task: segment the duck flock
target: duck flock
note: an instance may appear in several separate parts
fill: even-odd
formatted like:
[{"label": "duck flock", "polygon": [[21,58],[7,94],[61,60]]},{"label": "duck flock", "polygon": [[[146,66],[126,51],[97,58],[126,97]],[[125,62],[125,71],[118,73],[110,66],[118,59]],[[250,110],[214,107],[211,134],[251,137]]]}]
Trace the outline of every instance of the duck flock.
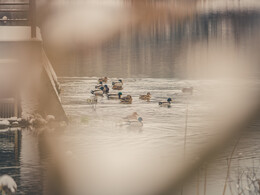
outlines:
[{"label": "duck flock", "polygon": [[[95,89],[91,90],[91,94],[93,94],[92,98],[87,99],[87,103],[95,106],[98,102],[97,96],[102,97],[106,96],[108,100],[120,100],[121,105],[122,104],[132,104],[133,100],[131,95],[128,94],[123,96],[122,89],[123,91],[123,80],[121,79],[112,82],[112,86],[111,88],[115,91],[111,93],[111,91],[108,85],[108,79],[107,77],[103,77],[98,79],[98,83],[95,87]],[[133,114],[123,118],[125,123],[130,125],[135,124],[143,125],[142,121],[143,121],[142,117],[138,117],[140,116],[135,112]],[[166,101],[161,101],[157,104],[161,107],[165,107],[170,108],[173,101],[173,99],[169,97]],[[152,96],[150,92],[145,93],[147,94],[141,94],[139,97],[140,100],[143,100],[148,102],[151,100]],[[183,87],[182,92],[188,94],[193,94],[193,87],[188,87],[190,88],[184,88]],[[119,92],[114,92],[117,91]]]}]

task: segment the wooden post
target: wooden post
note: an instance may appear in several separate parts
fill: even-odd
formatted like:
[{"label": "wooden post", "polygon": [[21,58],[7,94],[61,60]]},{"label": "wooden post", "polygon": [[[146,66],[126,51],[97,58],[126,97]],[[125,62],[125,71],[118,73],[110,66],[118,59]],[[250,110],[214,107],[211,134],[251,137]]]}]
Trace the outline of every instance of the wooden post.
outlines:
[{"label": "wooden post", "polygon": [[31,38],[36,38],[36,4],[35,0],[30,0],[29,3],[29,11],[30,17],[31,33]]}]

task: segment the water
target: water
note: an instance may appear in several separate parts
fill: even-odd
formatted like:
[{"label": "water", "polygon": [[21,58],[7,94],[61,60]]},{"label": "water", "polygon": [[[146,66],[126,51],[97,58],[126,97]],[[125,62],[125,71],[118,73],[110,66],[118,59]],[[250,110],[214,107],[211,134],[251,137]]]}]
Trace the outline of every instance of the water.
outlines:
[{"label": "water", "polygon": [[[188,125],[186,153],[190,156],[194,155],[194,150],[204,150],[208,145],[210,140],[220,133],[207,126],[210,119],[207,117],[215,107],[204,99],[204,95],[212,88],[216,88],[221,87],[222,83],[218,81],[206,80],[185,80],[150,78],[128,78],[124,79],[124,84],[123,94],[131,94],[133,98],[133,105],[121,105],[118,100],[109,100],[105,97],[100,97],[96,109],[90,105],[86,105],[86,99],[91,97],[89,92],[97,82],[98,77],[75,77],[77,78],[63,77],[61,81],[63,88],[63,101],[64,107],[69,115],[79,125],[76,136],[74,132],[68,132],[64,138],[65,151],[73,152],[73,155],[84,161],[87,156],[91,154],[96,161],[98,157],[92,153],[102,153],[114,154],[111,150],[119,150],[123,148],[124,151],[134,152],[134,156],[130,155],[126,159],[138,158],[141,162],[147,157],[156,164],[155,160],[168,161],[174,163],[171,159],[182,158],[178,155],[183,148],[185,132],[186,109],[188,104]],[[248,171],[243,176],[244,183],[247,183],[246,176],[252,172],[259,176],[259,159],[257,154],[260,152],[257,142],[258,133],[258,122],[242,135],[237,148],[232,158],[232,164],[226,193],[231,194],[230,188],[235,192],[237,191],[236,186],[237,180],[242,171]],[[217,158],[213,163],[206,166],[207,172],[207,192],[211,194],[218,194],[222,193],[227,172],[227,159],[229,159],[236,140],[235,137],[230,143],[230,147],[221,154]],[[144,120],[144,124],[142,128],[131,128],[128,126],[120,126],[122,118],[133,112],[137,112]],[[171,108],[162,108],[158,106],[158,101],[166,99],[170,96],[175,100]],[[203,193],[205,176],[205,167],[202,166],[199,177],[200,193]],[[189,183],[183,192],[190,194],[197,188],[196,180]],[[139,94],[144,94],[151,91],[152,98],[150,102],[139,100]],[[192,85],[195,89],[193,95],[183,94],[180,89]],[[91,167],[85,165],[84,170],[90,171]],[[125,156],[120,151],[118,155]],[[136,168],[134,164],[132,169],[136,171]],[[105,162],[110,161],[104,157]],[[141,163],[137,165],[143,168]],[[116,154],[113,158],[119,157]],[[251,186],[252,190],[256,189]],[[195,157],[200,154],[198,152]],[[244,188],[248,186],[243,186],[239,183]]]},{"label": "water", "polygon": [[[165,22],[155,22],[145,30],[140,27],[119,35],[102,45],[97,49],[76,51],[60,58],[49,52],[58,75],[62,86],[62,102],[66,111],[72,122],[59,136],[53,151],[57,149],[61,153],[72,155],[75,166],[87,162],[81,170],[84,174],[83,178],[94,183],[89,182],[89,190],[96,189],[95,181],[99,181],[105,190],[110,190],[113,182],[120,181],[121,188],[137,185],[131,178],[133,174],[139,173],[142,179],[166,170],[157,167],[165,162],[172,163],[182,155],[184,140],[187,105],[188,105],[187,154],[196,157],[198,153],[192,154],[194,150],[202,150],[208,146],[209,140],[220,133],[207,128],[212,119],[208,117],[215,108],[208,100],[209,91],[220,88],[223,84],[218,78],[240,77],[257,83],[259,59],[259,10],[258,3],[253,1],[207,1],[198,3],[192,17],[178,20],[169,19]],[[30,130],[0,131],[0,174],[10,174],[18,184],[18,194],[46,194],[46,164],[47,160],[40,141],[41,136]],[[242,136],[232,158],[231,170],[226,194],[237,194],[242,186],[245,194],[249,194],[249,189],[256,190],[253,186],[248,184],[247,176],[256,173],[256,178],[260,177],[259,166],[260,168],[259,124],[255,123]],[[91,97],[90,91],[97,82],[98,76],[109,76],[109,87],[112,81],[122,77],[124,84],[123,95],[131,94],[133,98],[133,105],[122,105],[116,100],[109,100],[105,98],[99,98],[96,108],[86,103],[86,99]],[[222,194],[227,172],[227,159],[230,155],[236,140],[230,140],[230,147],[214,159],[214,161],[206,166],[206,188],[207,194]],[[184,188],[184,194],[192,194],[196,191],[203,195],[205,184],[205,165],[199,172],[199,180],[194,178]],[[144,126],[136,129],[122,124],[122,118],[136,111],[143,119]],[[171,108],[162,108],[158,106],[158,101],[165,100],[169,97],[173,97],[174,102]],[[151,91],[152,97],[150,102],[139,100],[138,96]],[[181,92],[182,87],[194,86],[194,92],[192,96]],[[102,175],[102,171],[106,171],[109,177],[114,170],[113,181],[106,180],[107,175]],[[96,166],[100,169],[94,177],[91,173]],[[144,176],[152,167],[157,170]],[[122,178],[118,179],[119,171],[123,171]],[[97,178],[100,172],[103,179]],[[141,187],[145,188],[144,183],[140,182]],[[226,79],[225,84],[231,84]],[[131,185],[125,181],[132,181]],[[239,189],[235,186],[239,182]],[[243,182],[239,181],[240,176]]]}]

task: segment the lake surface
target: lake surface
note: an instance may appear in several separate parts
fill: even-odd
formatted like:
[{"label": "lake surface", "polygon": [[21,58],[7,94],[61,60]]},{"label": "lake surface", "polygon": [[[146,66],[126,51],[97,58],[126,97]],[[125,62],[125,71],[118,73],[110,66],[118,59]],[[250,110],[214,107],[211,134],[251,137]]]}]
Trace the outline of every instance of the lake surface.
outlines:
[{"label": "lake surface", "polygon": [[[259,34],[260,10],[257,1],[208,1],[198,2],[191,17],[180,20],[170,19],[162,23],[157,21],[144,30],[139,27],[116,36],[96,49],[77,51],[73,52],[65,58],[57,58],[50,52],[54,67],[59,77],[62,88],[61,98],[65,109],[71,121],[70,125],[61,132],[53,149],[65,154],[61,159],[66,158],[67,154],[74,164],[76,175],[83,181],[88,181],[88,187],[82,187],[73,194],[89,194],[94,195],[93,190],[101,194],[139,194],[132,189],[149,188],[149,183],[147,178],[168,170],[159,166],[166,162],[174,164],[175,159],[180,159],[184,147],[185,127],[187,119],[187,155],[195,156],[199,154],[192,154],[194,150],[202,150],[207,147],[211,139],[219,133],[208,128],[212,118],[208,117],[214,111],[215,107],[208,99],[210,92],[232,83],[227,79],[234,78],[240,78],[250,82],[250,87],[259,88],[258,78],[259,74]],[[46,187],[48,178],[46,174],[46,166],[48,159],[42,150],[39,134],[34,131],[25,130],[0,131],[0,174],[10,174],[18,184],[17,194],[48,194]],[[230,173],[227,184],[226,194],[257,194],[258,185],[255,179],[260,178],[260,140],[259,121],[249,127],[248,131],[242,134],[232,157]],[[227,150],[215,157],[213,161],[203,165],[198,174],[188,183],[183,187],[183,194],[222,194],[227,174],[228,165],[227,161],[231,156],[236,139],[230,141],[230,146]],[[97,83],[97,79],[102,76],[109,76],[108,85],[119,78],[123,78],[124,84],[123,95],[131,94],[133,98],[133,104],[129,105],[120,104],[118,100],[109,100],[105,97],[99,99],[95,109],[85,101],[92,96],[90,92]],[[136,111],[143,119],[143,127],[134,128],[124,124],[122,118]],[[169,97],[173,98],[173,104],[171,108],[162,108],[158,106],[158,101],[164,101]],[[152,98],[149,103],[138,99],[139,95],[151,92]],[[194,86],[194,95],[183,94],[180,89]],[[120,185],[115,190],[113,187],[117,181]],[[71,171],[66,170],[64,176]],[[137,172],[141,178],[136,178]],[[79,182],[75,186],[83,184]],[[81,171],[82,175],[77,175]]]}]

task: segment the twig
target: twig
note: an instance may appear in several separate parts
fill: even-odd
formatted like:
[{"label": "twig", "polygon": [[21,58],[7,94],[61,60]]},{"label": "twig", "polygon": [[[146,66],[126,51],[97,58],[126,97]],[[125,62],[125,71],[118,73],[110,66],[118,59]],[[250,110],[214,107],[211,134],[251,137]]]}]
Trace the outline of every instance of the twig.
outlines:
[{"label": "twig", "polygon": [[227,175],[226,176],[225,183],[223,191],[223,195],[225,195],[227,183],[227,181],[229,177],[230,170],[232,158],[236,148],[239,142],[240,138],[239,138],[235,144],[233,149],[231,153],[230,159],[228,165]]}]

